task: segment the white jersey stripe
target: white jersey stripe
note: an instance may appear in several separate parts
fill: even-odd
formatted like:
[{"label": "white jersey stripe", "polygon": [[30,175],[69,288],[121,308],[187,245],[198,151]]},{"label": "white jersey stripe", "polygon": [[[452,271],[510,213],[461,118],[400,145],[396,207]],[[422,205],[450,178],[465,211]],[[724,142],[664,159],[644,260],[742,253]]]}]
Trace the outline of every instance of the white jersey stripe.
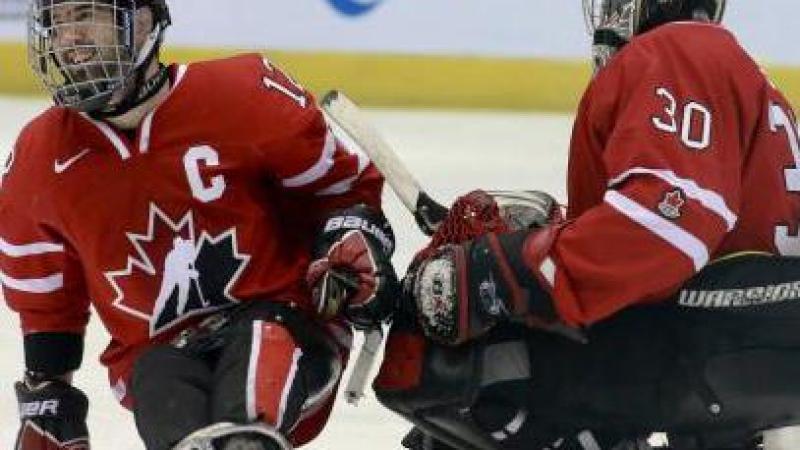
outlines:
[{"label": "white jersey stripe", "polygon": [[723,196],[714,191],[700,187],[694,180],[679,177],[673,171],[640,167],[636,167],[625,172],[619,176],[609,181],[608,187],[612,188],[618,185],[628,178],[634,175],[652,175],[681,190],[690,198],[696,200],[702,205],[720,217],[726,222],[728,231],[732,230],[739,218],[727,205]]},{"label": "white jersey stripe", "polygon": [[44,278],[22,279],[17,279],[9,276],[4,273],[0,272],[0,280],[4,286],[17,291],[35,294],[45,294],[57,291],[63,287],[63,273],[58,273]]},{"label": "white jersey stripe", "polygon": [[344,194],[350,191],[354,182],[359,178],[364,171],[370,164],[370,160],[367,154],[365,153],[357,146],[350,147],[343,143],[342,147],[349,153],[357,157],[358,161],[358,167],[356,175],[347,178],[317,192],[316,196],[327,196]]},{"label": "white jersey stripe", "polygon": [[282,186],[289,188],[295,188],[304,186],[312,183],[324,177],[330,171],[334,164],[334,156],[336,149],[336,140],[329,127],[325,138],[325,142],[319,160],[310,168],[304,172],[293,177],[282,180]]},{"label": "white jersey stripe", "polygon": [[152,126],[153,119],[157,108],[149,112],[145,117],[140,128],[141,129],[140,133],[139,152],[143,154],[149,152],[150,141]]},{"label": "white jersey stripe", "polygon": [[160,105],[163,105],[167,98],[172,94],[183,79],[189,67],[185,65],[179,65],[177,68],[175,79],[173,84],[168,93],[166,98],[148,114],[143,121],[141,126],[139,146],[139,152],[143,154],[149,151],[152,129],[152,123],[154,116]]},{"label": "white jersey stripe", "polygon": [[358,179],[359,175],[356,175],[341,181],[329,186],[328,187],[317,192],[315,195],[320,196],[328,196],[339,195],[344,194],[350,191],[354,182]]},{"label": "white jersey stripe", "polygon": [[38,242],[21,245],[12,244],[1,238],[0,239],[0,252],[11,257],[20,257],[36,255],[48,253],[56,253],[64,251],[64,245],[46,242]]},{"label": "white jersey stripe", "polygon": [[256,379],[262,339],[262,330],[264,322],[257,320],[252,322],[252,333],[250,353],[246,385],[246,411],[248,420],[253,421],[257,419],[256,400]]},{"label": "white jersey stripe", "polygon": [[113,129],[107,124],[101,121],[95,120],[85,113],[81,113],[82,116],[91,123],[95,125],[107,138],[115,148],[120,156],[123,160],[129,159],[131,155],[130,151],[125,143]]},{"label": "white jersey stripe", "polygon": [[288,399],[295,382],[299,368],[299,362],[303,354],[302,350],[300,348],[296,348],[293,354],[292,364],[286,378],[284,388],[281,394],[281,398],[277,418],[276,428],[281,429],[284,424],[283,422],[287,406]]},{"label": "white jersey stripe", "polygon": [[709,253],[707,246],[695,236],[630,199],[617,191],[609,190],[605,196],[605,202],[627,217],[655,234],[685,254],[692,260],[695,270],[698,271],[708,263]]}]

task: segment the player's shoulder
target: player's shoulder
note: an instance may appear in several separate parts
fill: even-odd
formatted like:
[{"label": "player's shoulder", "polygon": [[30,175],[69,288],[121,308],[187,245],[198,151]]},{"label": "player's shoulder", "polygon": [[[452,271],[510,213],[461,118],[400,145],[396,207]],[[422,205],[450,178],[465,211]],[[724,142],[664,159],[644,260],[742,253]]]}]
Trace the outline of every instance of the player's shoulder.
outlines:
[{"label": "player's shoulder", "polygon": [[35,191],[44,191],[54,180],[54,162],[57,157],[57,149],[64,148],[64,144],[69,138],[67,130],[71,128],[69,124],[73,120],[76,113],[60,107],[50,107],[29,121],[21,130],[3,165],[0,186],[0,197],[5,201],[17,201],[20,196],[27,198]]},{"label": "player's shoulder", "polygon": [[682,61],[702,65],[719,64],[727,61],[739,65],[743,64],[755,67],[755,64],[732,32],[724,26],[717,24],[693,21],[669,23],[658,27],[633,39],[630,45],[632,53],[637,53],[641,56],[670,52]]},{"label": "player's shoulder", "polygon": [[56,149],[63,147],[63,143],[70,138],[68,130],[74,128],[69,125],[74,122],[78,113],[62,107],[51,106],[28,122],[19,133],[13,149],[16,161],[34,166],[39,166],[45,161],[51,161],[56,153]]},{"label": "player's shoulder", "polygon": [[273,72],[282,73],[269,59],[262,55],[254,53],[248,53],[222,58],[197,62],[190,64],[187,69],[187,81],[191,84],[199,84],[206,85],[215,95],[207,97],[220,98],[219,93],[225,93],[231,95],[252,95],[255,90],[265,91],[264,77]]},{"label": "player's shoulder", "polygon": [[230,56],[194,62],[190,64],[190,73],[192,77],[196,78],[200,77],[216,79],[227,77],[238,74],[255,74],[262,63],[263,57],[255,53],[248,53],[244,54],[238,54]]},{"label": "player's shoulder", "polygon": [[[186,84],[193,86],[192,91],[204,92],[203,99],[213,103],[222,111],[229,110],[245,110],[257,116],[271,116],[304,115],[307,103],[311,103],[312,97],[288,75],[266,57],[256,53],[236,55],[224,58],[193,63],[187,68]],[[297,100],[302,100],[299,108],[295,108]]]}]

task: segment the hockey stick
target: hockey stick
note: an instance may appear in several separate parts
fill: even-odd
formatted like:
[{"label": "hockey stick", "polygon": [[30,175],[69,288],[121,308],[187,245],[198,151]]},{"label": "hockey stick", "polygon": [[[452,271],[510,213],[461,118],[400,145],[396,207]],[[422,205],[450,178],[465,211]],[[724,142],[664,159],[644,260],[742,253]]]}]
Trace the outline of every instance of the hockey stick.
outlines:
[{"label": "hockey stick", "polygon": [[382,328],[378,327],[371,330],[364,330],[364,342],[361,347],[346,386],[345,391],[346,401],[351,404],[357,405],[361,398],[363,398],[368,376],[372,369],[384,339],[384,334]]},{"label": "hockey stick", "polygon": [[397,195],[406,208],[413,214],[421,230],[428,235],[432,235],[438,226],[447,214],[447,209],[429,196],[422,188],[388,143],[383,138],[379,132],[368,120],[358,106],[342,93],[338,91],[330,91],[323,99],[321,103],[322,108],[333,121],[337,125],[352,138],[355,143],[367,154]]}]

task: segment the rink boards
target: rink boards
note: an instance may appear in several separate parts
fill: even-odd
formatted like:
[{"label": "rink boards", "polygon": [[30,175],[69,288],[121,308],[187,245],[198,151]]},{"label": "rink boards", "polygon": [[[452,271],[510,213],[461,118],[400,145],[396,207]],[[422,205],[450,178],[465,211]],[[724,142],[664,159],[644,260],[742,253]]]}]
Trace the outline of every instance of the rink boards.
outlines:
[{"label": "rink boards", "polygon": [[[472,108],[569,112],[575,110],[578,101],[590,77],[591,70],[587,61],[575,59],[547,59],[354,53],[265,51],[266,55],[314,92],[321,94],[332,88],[342,89],[362,104],[381,107]],[[25,94],[43,94],[27,66],[25,48],[21,43],[0,42],[0,93]],[[769,75],[795,105],[800,106],[800,67],[768,66]],[[186,62],[233,54],[235,50],[166,47],[166,61]]]}]

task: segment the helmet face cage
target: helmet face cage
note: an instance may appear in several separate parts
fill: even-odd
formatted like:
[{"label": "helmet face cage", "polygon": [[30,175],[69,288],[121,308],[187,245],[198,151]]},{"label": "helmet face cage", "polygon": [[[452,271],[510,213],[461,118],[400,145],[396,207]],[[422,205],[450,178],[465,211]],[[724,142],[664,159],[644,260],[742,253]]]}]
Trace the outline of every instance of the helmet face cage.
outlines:
[{"label": "helmet face cage", "polygon": [[599,29],[606,29],[614,31],[621,37],[628,40],[637,32],[640,13],[643,0],[583,0],[584,10],[584,15],[588,32],[591,36]]},{"label": "helmet face cage", "polygon": [[136,5],[134,0],[32,0],[28,14],[28,38],[29,62],[34,72],[53,97],[56,104],[84,111],[100,109],[107,105],[116,91],[124,87],[135,68],[136,58],[134,20]]},{"label": "helmet face cage", "polygon": [[588,33],[593,36],[593,55],[596,70],[607,64],[615,52],[635,36],[661,24],[673,21],[698,19],[698,10],[714,23],[721,22],[727,0],[583,0],[584,13]]}]

